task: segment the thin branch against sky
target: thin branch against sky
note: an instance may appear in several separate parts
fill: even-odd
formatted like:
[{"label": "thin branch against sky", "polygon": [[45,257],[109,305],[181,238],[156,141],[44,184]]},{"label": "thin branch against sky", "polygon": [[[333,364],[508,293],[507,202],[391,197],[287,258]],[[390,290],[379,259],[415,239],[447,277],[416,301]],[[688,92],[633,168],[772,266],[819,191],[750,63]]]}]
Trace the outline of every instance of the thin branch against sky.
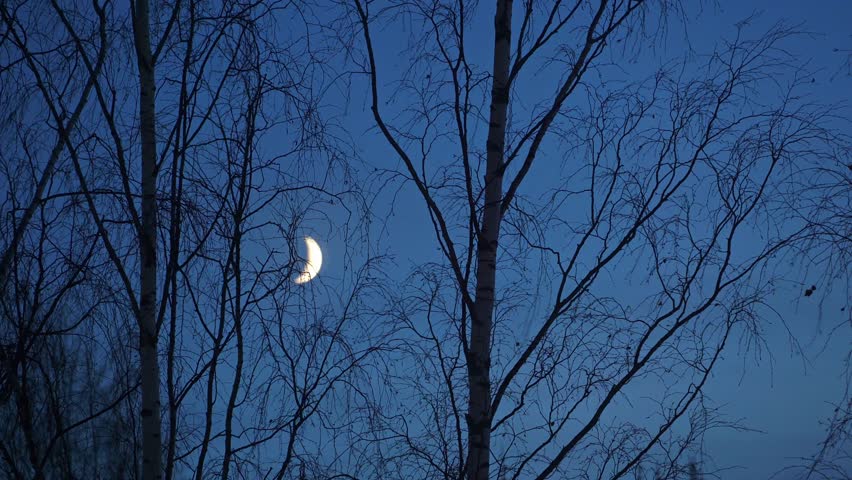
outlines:
[{"label": "thin branch against sky", "polygon": [[48,2],[17,0],[0,5],[0,97],[8,107],[0,134],[2,285],[0,329],[0,475],[12,478],[512,478],[767,478],[812,478],[847,471],[849,326],[850,147],[842,56],[849,33],[840,12],[795,2],[700,3],[657,0],[440,1],[422,0],[246,1]]}]

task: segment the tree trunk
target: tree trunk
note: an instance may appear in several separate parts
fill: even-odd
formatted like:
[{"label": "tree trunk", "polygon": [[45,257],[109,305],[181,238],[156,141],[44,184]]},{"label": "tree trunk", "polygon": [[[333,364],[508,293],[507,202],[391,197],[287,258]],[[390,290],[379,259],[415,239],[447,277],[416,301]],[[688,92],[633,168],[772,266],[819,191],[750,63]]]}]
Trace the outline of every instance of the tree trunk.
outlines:
[{"label": "tree trunk", "polygon": [[142,191],[141,220],[142,227],[139,233],[140,263],[140,301],[139,305],[140,357],[142,403],[141,408],[142,436],[142,479],[147,480],[162,479],[159,382],[159,372],[157,351],[158,337],[156,316],[157,280],[156,236],[157,232],[156,190],[157,172],[156,162],[154,61],[151,53],[148,0],[137,0],[134,15],[134,34],[140,85],[139,95],[141,150],[141,187]]},{"label": "tree trunk", "polygon": [[490,339],[493,319],[496,265],[500,224],[502,219],[501,211],[504,151],[509,90],[509,72],[511,32],[512,0],[498,0],[495,23],[493,74],[487,147],[484,208],[477,246],[476,294],[471,320],[471,334],[468,361],[469,400],[468,413],[468,447],[467,480],[485,480],[489,479],[490,455],[491,402],[490,381]]}]

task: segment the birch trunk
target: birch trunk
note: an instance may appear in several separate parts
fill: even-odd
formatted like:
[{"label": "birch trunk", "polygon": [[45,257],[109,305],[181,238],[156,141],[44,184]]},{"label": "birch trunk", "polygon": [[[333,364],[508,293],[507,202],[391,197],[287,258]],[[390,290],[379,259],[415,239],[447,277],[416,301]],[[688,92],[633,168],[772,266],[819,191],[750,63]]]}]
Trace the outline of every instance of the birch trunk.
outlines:
[{"label": "birch trunk", "polygon": [[140,86],[139,95],[141,150],[141,187],[142,191],[141,220],[142,227],[139,233],[140,263],[140,297],[139,310],[141,383],[142,399],[141,412],[142,434],[142,479],[162,479],[159,382],[159,372],[157,351],[158,337],[156,315],[157,286],[156,281],[157,268],[156,247],[157,218],[156,203],[156,190],[157,172],[156,163],[154,62],[150,45],[149,6],[147,0],[137,0],[134,18],[134,33]]},{"label": "birch trunk", "polygon": [[503,166],[508,102],[509,98],[509,72],[511,32],[512,0],[498,0],[495,21],[493,74],[487,147],[484,207],[477,246],[476,291],[471,326],[470,347],[468,361],[469,400],[468,411],[468,447],[467,480],[488,480],[490,463],[491,394],[490,387],[490,341],[493,319],[496,265],[500,225],[502,220],[501,205],[503,193]]}]

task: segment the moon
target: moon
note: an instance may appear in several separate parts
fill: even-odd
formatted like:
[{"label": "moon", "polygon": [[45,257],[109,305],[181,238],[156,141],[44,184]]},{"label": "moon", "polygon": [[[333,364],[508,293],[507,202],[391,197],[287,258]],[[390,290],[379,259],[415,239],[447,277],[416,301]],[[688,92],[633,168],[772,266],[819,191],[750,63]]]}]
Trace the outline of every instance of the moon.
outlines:
[{"label": "moon", "polygon": [[317,276],[321,268],[323,259],[322,252],[318,243],[312,238],[308,236],[304,237],[307,250],[307,257],[305,266],[303,270],[300,274],[294,281],[297,284],[304,284],[310,281]]}]

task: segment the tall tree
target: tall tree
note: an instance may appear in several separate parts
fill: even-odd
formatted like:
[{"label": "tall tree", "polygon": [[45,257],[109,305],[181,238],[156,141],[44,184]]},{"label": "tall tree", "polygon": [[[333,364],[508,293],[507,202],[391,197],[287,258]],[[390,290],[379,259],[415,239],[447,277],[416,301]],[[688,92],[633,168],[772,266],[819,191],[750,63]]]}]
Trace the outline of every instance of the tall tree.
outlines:
[{"label": "tall tree", "polygon": [[[340,448],[336,435],[346,429],[340,402],[358,403],[343,393],[345,385],[359,383],[366,358],[381,346],[363,320],[375,288],[373,259],[358,250],[368,236],[360,219],[368,212],[351,164],[342,161],[347,146],[336,123],[325,116],[321,93],[329,80],[320,75],[324,53],[312,50],[306,13],[290,2],[136,1],[126,10],[111,2],[75,3],[22,1],[3,5],[9,35],[4,37],[3,96],[30,101],[36,72],[42,74],[48,122],[42,122],[35,107],[9,117],[27,136],[6,135],[1,165],[10,185],[12,211],[31,203],[37,205],[28,228],[18,228],[15,221],[0,224],[5,239],[22,238],[9,252],[11,274],[3,326],[3,384],[11,394],[1,413],[10,420],[3,468],[23,478],[81,477],[180,478],[288,477],[298,471],[327,475],[347,470],[344,462],[311,446],[321,438]],[[297,287],[291,282],[302,265],[300,236],[319,233],[321,243],[340,242],[347,267],[341,277]],[[57,137],[62,146],[54,156],[38,156],[42,132],[62,125],[83,90],[95,99],[81,107],[76,127]],[[86,312],[81,319],[63,312],[42,312],[30,318],[15,309],[42,309],[56,297],[60,306],[78,305]],[[41,279],[20,276],[34,263],[74,264],[75,269],[45,268]],[[46,410],[57,424],[39,434],[32,419]],[[12,173],[23,165],[34,175],[18,186]],[[49,162],[55,162],[55,175],[40,175]],[[56,367],[37,370],[45,355]],[[70,253],[51,246],[71,240]],[[68,301],[69,292],[79,292],[85,298]],[[325,298],[337,298],[338,303],[316,306]],[[47,177],[45,192],[32,195]],[[82,244],[91,248],[79,259]]]},{"label": "tall tree", "polygon": [[162,479],[160,379],[158,354],[157,293],[157,176],[158,178],[155,98],[156,94],[155,71],[155,60],[151,50],[149,8],[149,0],[136,0],[133,6],[133,32],[139,79],[139,118],[141,149],[141,223],[139,233],[140,283],[138,319],[140,332],[139,339],[142,402],[140,411],[142,428],[142,479],[147,480]]},{"label": "tall tree", "polygon": [[[713,422],[683,424],[702,404],[704,385],[731,336],[740,331],[748,338],[772,280],[764,269],[780,252],[808,237],[807,222],[780,222],[788,216],[769,205],[776,198],[793,199],[782,187],[804,156],[820,163],[830,161],[837,137],[828,130],[829,109],[805,103],[795,94],[808,86],[781,45],[796,33],[780,25],[751,40],[741,31],[710,55],[667,64],[640,81],[628,62],[659,39],[669,20],[684,13],[678,2],[630,0],[471,3],[462,1],[387,2],[352,0],[348,18],[335,31],[356,33],[363,48],[349,51],[366,76],[371,115],[384,140],[404,166],[398,176],[412,182],[426,207],[443,259],[419,268],[391,314],[406,327],[401,334],[408,348],[400,355],[430,372],[419,382],[408,382],[392,368],[385,374],[391,390],[411,389],[411,403],[379,402],[374,419],[375,474],[470,479],[571,477],[573,473],[612,478],[628,476],[643,460],[664,468],[668,479],[684,471],[683,457]],[[638,392],[661,412],[648,421],[615,421]],[[770,101],[748,98],[784,74],[791,82]],[[404,18],[410,42],[397,52],[382,35],[401,35],[392,25]],[[479,28],[475,18],[494,17],[493,31]],[[669,449],[681,452],[670,462]]]}]

